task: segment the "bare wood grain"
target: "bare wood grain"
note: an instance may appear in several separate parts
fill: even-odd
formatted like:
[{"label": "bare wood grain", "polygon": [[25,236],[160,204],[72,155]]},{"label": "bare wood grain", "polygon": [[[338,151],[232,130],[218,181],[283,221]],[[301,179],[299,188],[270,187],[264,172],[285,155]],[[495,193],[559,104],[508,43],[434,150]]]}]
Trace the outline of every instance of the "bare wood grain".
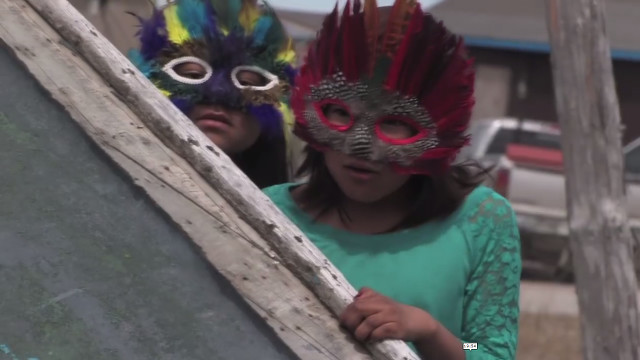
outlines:
[{"label": "bare wood grain", "polygon": [[569,235],[575,273],[583,339],[582,343],[584,358],[588,360],[640,360],[640,313],[638,305],[637,284],[633,261],[632,240],[625,203],[621,138],[621,122],[610,53],[610,46],[605,31],[604,0],[547,0],[547,18],[552,50],[551,54],[557,109],[563,133],[569,222]]}]

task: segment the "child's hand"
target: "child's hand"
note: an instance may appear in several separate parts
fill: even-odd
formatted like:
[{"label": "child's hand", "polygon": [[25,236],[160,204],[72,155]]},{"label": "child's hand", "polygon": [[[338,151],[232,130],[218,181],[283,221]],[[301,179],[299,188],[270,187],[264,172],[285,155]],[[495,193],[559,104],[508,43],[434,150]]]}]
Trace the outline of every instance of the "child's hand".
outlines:
[{"label": "child's hand", "polygon": [[352,333],[360,341],[374,341],[390,339],[395,339],[407,341],[424,341],[430,339],[437,331],[439,324],[431,315],[419,308],[399,303],[368,288],[363,288],[352,302],[340,316],[340,323]]}]

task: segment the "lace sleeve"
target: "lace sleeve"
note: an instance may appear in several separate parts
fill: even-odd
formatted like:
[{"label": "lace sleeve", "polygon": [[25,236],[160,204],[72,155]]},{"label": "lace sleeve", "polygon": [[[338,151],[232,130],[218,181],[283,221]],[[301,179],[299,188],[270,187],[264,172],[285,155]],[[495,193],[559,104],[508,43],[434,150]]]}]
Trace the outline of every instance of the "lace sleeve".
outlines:
[{"label": "lace sleeve", "polygon": [[519,297],[521,268],[520,241],[515,214],[507,201],[496,193],[491,192],[490,196],[484,198],[474,209],[464,225],[467,238],[472,247],[474,260],[471,275],[465,288],[462,341],[466,343],[477,343],[477,350],[465,350],[468,360],[478,359],[487,360],[495,359],[506,360],[515,360],[518,335]]}]

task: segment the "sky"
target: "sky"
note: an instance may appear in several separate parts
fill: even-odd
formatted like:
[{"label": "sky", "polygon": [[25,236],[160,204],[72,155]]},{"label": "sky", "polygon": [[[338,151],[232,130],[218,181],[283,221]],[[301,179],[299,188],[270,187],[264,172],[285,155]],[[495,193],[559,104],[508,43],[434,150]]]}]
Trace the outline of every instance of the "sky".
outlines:
[{"label": "sky", "polygon": [[[313,12],[320,12],[327,13],[333,10],[337,0],[267,0],[269,4],[276,8],[279,8],[291,10],[299,10]],[[443,0],[420,0],[419,2],[423,8],[432,6],[442,1]],[[392,4],[395,0],[377,0],[379,6],[387,6]],[[339,0],[340,4],[346,3],[346,0]]]}]

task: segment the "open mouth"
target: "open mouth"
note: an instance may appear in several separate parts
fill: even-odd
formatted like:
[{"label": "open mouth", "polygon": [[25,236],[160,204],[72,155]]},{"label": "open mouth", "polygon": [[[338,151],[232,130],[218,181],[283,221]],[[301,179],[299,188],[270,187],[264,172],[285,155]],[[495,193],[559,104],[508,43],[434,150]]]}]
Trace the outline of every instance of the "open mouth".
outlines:
[{"label": "open mouth", "polygon": [[366,174],[372,174],[370,175],[376,174],[379,172],[369,168],[353,165],[346,165],[345,168],[346,168],[357,173]]}]

